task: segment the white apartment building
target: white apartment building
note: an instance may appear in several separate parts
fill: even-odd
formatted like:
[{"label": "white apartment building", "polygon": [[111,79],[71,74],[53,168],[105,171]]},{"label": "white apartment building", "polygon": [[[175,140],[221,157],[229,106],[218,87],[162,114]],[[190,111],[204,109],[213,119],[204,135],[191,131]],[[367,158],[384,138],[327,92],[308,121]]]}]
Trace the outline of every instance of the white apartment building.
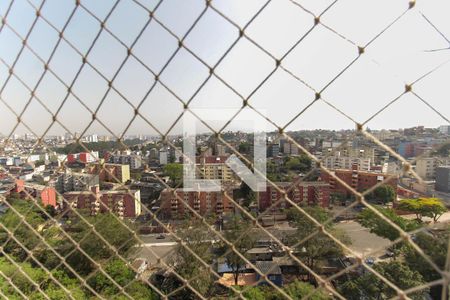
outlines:
[{"label": "white apartment building", "polygon": [[228,184],[232,183],[236,181],[236,177],[230,167],[228,167],[225,163],[229,156],[201,156],[197,157],[197,161],[195,167],[196,179],[201,179],[218,180],[224,184]]},{"label": "white apartment building", "polygon": [[395,162],[387,162],[382,165],[382,173],[389,174],[398,174],[400,170],[398,164]]},{"label": "white apartment building", "polygon": [[57,178],[55,182],[55,189],[60,193],[76,191],[88,191],[94,186],[99,184],[99,176],[90,174],[79,173],[67,172],[61,172]]},{"label": "white apartment building", "polygon": [[169,153],[168,152],[166,149],[161,149],[159,153],[159,160],[160,165],[164,165],[168,164]]},{"label": "white apartment building", "polygon": [[298,155],[299,153],[299,149],[295,144],[288,142],[287,142],[283,144],[283,149],[279,149],[283,151],[283,153],[290,155]]},{"label": "white apartment building", "polygon": [[448,158],[434,157],[423,157],[425,158],[421,158],[417,159],[416,164],[416,172],[419,176],[425,180],[431,180],[435,179],[437,167],[445,165],[450,165],[450,157]]},{"label": "white apartment building", "polygon": [[[112,163],[129,165],[131,169],[135,170],[141,168],[142,164],[142,160],[141,156],[134,154],[124,154],[120,155],[114,155],[108,160]],[[128,152],[126,153],[130,153],[132,152]]]},{"label": "white apartment building", "polygon": [[370,171],[372,159],[368,158],[362,158],[356,157],[342,156],[340,152],[336,152],[334,155],[325,157],[323,162],[325,167],[329,169],[351,169],[354,164],[357,164],[359,170],[366,171]]},{"label": "white apartment building", "polygon": [[443,125],[439,127],[439,129],[440,133],[445,134],[450,134],[450,125]]}]

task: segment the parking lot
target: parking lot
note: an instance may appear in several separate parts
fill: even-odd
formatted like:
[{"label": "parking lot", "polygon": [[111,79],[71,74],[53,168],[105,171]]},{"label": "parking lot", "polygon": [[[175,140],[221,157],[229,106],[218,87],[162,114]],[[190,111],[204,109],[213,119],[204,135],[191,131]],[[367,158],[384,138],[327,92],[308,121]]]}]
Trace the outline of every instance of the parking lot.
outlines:
[{"label": "parking lot", "polygon": [[389,245],[390,241],[369,232],[369,230],[365,228],[355,221],[342,221],[337,224],[336,227],[346,232],[350,236],[352,243],[349,247],[351,249],[356,253],[361,255],[374,257],[378,257],[384,254],[386,249]]}]

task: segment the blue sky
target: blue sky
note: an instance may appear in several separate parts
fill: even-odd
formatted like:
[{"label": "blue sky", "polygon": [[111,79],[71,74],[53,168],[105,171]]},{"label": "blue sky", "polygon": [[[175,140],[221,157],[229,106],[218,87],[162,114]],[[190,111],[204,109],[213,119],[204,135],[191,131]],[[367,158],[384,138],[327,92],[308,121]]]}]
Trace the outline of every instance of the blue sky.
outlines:
[{"label": "blue sky", "polygon": [[[133,43],[149,19],[148,10],[154,10],[157,1],[143,0],[121,0],[104,25],[115,37],[103,30],[87,56],[88,63],[83,66],[62,109],[58,113],[58,119],[73,132],[82,132],[92,119],[89,110],[98,111],[97,116],[114,134],[155,134],[154,130],[140,117],[126,130],[137,106],[144,100],[139,109],[145,119],[165,133],[184,110],[182,102],[190,102],[191,108],[225,108],[238,110],[242,105],[242,98],[251,95],[249,102],[279,126],[284,126],[313,101],[315,92],[293,77],[291,73],[318,91],[327,86],[322,95],[325,101],[317,101],[286,128],[292,130],[321,128],[328,129],[354,128],[354,123],[331,107],[335,107],[357,122],[364,122],[402,93],[405,85],[450,59],[450,51],[426,52],[422,50],[446,47],[447,43],[419,14],[423,13],[450,38],[450,22],[445,13],[450,7],[448,0],[418,2],[416,7],[408,11],[408,1],[390,0],[339,0],[320,17],[324,25],[317,25],[282,61],[282,67],[275,70],[275,60],[283,57],[314,24],[314,17],[289,0],[272,0],[245,30],[247,38],[239,38],[238,26],[242,28],[266,2],[261,0],[212,0],[213,7],[231,20],[233,24],[209,7],[182,43],[190,50],[180,49],[162,73],[157,84],[151,71],[158,74],[178,47],[178,39],[184,36],[194,22],[205,9],[205,0],[163,0],[155,11],[157,22],[151,21],[135,44]],[[64,32],[64,36],[49,64],[49,68],[35,92],[50,112],[34,99],[24,110],[31,95],[24,84],[34,89],[45,68],[36,55],[47,61],[58,40],[57,30],[62,29],[74,9],[75,0],[14,0],[7,18],[7,25],[0,32],[0,84],[2,101],[0,105],[0,132],[9,136],[17,120],[4,103],[18,114],[24,111],[22,120],[38,134],[42,134],[52,122],[52,114],[56,113],[82,64],[83,59],[100,29],[100,23],[107,15],[115,1],[81,1],[84,7],[78,7]],[[366,124],[371,128],[399,128],[420,125],[435,127],[448,123],[415,96],[407,93]],[[450,74],[450,64],[445,64],[414,85],[414,91],[448,119],[450,114],[448,79]],[[28,39],[28,45],[20,55],[13,71],[20,80],[13,76],[8,80],[8,67],[14,63],[22,46],[21,38],[27,35],[36,16],[36,11],[29,2],[38,8],[42,4],[41,14],[52,26],[39,17]],[[333,2],[325,0],[294,0],[313,15],[318,15]],[[403,13],[402,17],[368,46],[365,52],[351,67],[328,86],[332,79],[358,56],[357,46],[366,44]],[[94,122],[86,133],[109,133],[99,122]],[[11,1],[0,1],[0,16],[4,16]],[[65,130],[56,123],[47,134],[62,134]],[[115,76],[132,44],[134,57],[128,57],[119,73]],[[214,70],[217,76],[209,77],[209,66],[214,66],[227,53]],[[15,132],[21,134],[29,132],[22,124]],[[114,90],[104,96],[113,77]],[[254,93],[259,84],[272,72],[271,77]],[[171,133],[179,133],[181,123],[172,128]],[[240,125],[231,123],[228,129],[238,129]]]}]

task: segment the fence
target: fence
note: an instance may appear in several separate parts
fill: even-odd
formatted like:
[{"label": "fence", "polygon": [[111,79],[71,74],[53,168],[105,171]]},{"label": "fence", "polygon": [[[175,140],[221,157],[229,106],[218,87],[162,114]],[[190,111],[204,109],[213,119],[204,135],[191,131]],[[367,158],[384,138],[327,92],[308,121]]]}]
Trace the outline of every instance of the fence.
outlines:
[{"label": "fence", "polygon": [[[282,202],[288,203],[301,217],[309,231],[297,234],[296,241],[289,241],[263,226],[262,221],[225,190],[221,195],[230,202],[249,227],[237,226],[233,232],[223,231],[191,205],[184,206],[191,216],[190,227],[173,228],[160,219],[159,211],[143,205],[143,212],[174,239],[168,242],[178,254],[158,252],[160,248],[149,244],[133,223],[114,213],[92,216],[73,207],[73,200],[59,193],[64,211],[56,212],[42,206],[31,188],[19,190],[29,200],[26,204],[0,196],[8,218],[2,221],[2,262],[0,295],[4,298],[128,298],[132,299],[157,298],[168,299],[185,298],[257,298],[251,286],[241,288],[216,284],[222,277],[217,268],[217,262],[227,261],[239,269],[242,265],[254,269],[258,283],[265,282],[279,298],[295,299],[299,297],[293,290],[280,287],[270,276],[277,267],[254,263],[246,254],[253,233],[263,235],[315,284],[314,289],[302,291],[301,298],[327,297],[344,299],[350,296],[337,283],[362,267],[386,298],[414,298],[435,286],[442,286],[442,299],[446,298],[449,275],[447,250],[443,255],[445,261],[436,261],[436,255],[417,240],[417,233],[428,230],[424,226],[410,231],[378,210],[366,197],[393,178],[389,176],[368,190],[360,193],[324,166],[324,159],[315,156],[292,135],[294,124],[312,112],[313,123],[337,116],[355,128],[341,148],[355,139],[365,140],[385,151],[399,162],[405,175],[423,181],[412,168],[412,162],[402,157],[366,127],[404,99],[431,109],[433,116],[448,124],[445,108],[421,94],[420,83],[428,80],[440,86],[439,78],[433,78],[448,62],[443,49],[430,64],[408,73],[406,84],[393,87],[377,78],[367,78],[376,82],[376,89],[392,89],[396,92],[369,110],[365,101],[356,113],[348,113],[336,99],[355,97],[346,93],[355,86],[327,93],[341,80],[363,60],[375,66],[384,65],[371,55],[380,47],[389,52],[396,45],[388,41],[380,46],[377,42],[408,20],[419,28],[436,35],[433,45],[440,42],[439,29],[414,1],[383,1],[372,5],[384,14],[369,21],[375,28],[362,28],[363,37],[358,37],[357,23],[345,27],[340,20],[351,17],[364,24],[364,4],[353,3],[355,10],[344,14],[351,1],[338,0],[315,3],[293,0],[253,1],[246,3],[219,1],[161,1],[117,0],[100,4],[87,1],[11,0],[1,2],[1,88],[3,149],[16,149],[15,132],[24,131],[36,138],[27,155],[46,152],[52,156],[56,146],[47,137],[55,128],[76,137],[73,153],[77,147],[91,153],[83,138],[95,127],[111,135],[124,150],[146,144],[129,146],[124,138],[136,126],[154,131],[160,143],[174,148],[178,147],[171,136],[185,113],[193,112],[203,92],[210,106],[222,107],[223,99],[216,104],[207,90],[220,85],[219,94],[233,102],[235,114],[217,128],[195,116],[216,139],[250,166],[248,157],[239,152],[224,136],[238,114],[248,110],[267,122],[278,139],[286,140],[311,159],[314,167],[304,178],[319,170],[332,178],[357,200],[331,217],[322,220],[291,198],[291,188],[285,190],[268,178],[268,185],[283,196],[265,210],[268,214]],[[372,253],[356,253],[334,230],[333,221],[361,204],[398,235],[390,241],[390,246],[406,243],[418,261],[438,276],[410,286],[367,261]],[[297,249],[309,252],[314,243],[352,255],[355,261],[332,275],[324,274]],[[317,52],[324,48],[325,55],[312,62],[311,73],[302,65],[295,69],[295,60],[302,55],[301,46],[310,43]],[[210,32],[210,37],[217,43],[227,42],[220,51],[198,48],[208,33],[199,36],[198,30],[207,30],[212,21],[222,23],[223,32]],[[269,111],[278,107],[280,114],[275,118],[259,109],[258,101],[252,102],[267,88],[273,89]],[[133,198],[137,195],[111,170],[100,164],[96,174],[104,173],[114,179],[116,189]],[[136,251],[156,258],[150,267],[160,269],[150,276],[143,261],[136,265],[130,257]],[[182,203],[186,201],[161,176],[154,174],[156,181]],[[93,211],[112,210],[101,203],[98,192],[85,192],[94,198]],[[315,34],[321,34],[337,43],[331,46],[315,44]],[[255,61],[247,65],[233,61],[249,49],[253,51],[244,58]],[[280,81],[300,90],[285,96]],[[211,258],[210,245],[221,245],[222,252]],[[284,104],[278,97],[292,97],[293,101]],[[404,103],[398,114],[409,114]],[[72,112],[79,116],[67,126]],[[101,91],[91,92],[95,85],[101,86]],[[66,170],[65,160],[57,171]],[[383,74],[398,76],[383,68]],[[256,26],[264,26],[258,36]],[[150,30],[158,31],[151,40]],[[435,5],[424,4],[424,11]],[[257,70],[246,74],[249,66]],[[13,181],[16,177],[4,170]],[[290,15],[292,23],[283,21]],[[360,291],[355,300],[367,292]],[[372,97],[367,91],[361,97]],[[298,108],[297,100],[304,104]]]}]

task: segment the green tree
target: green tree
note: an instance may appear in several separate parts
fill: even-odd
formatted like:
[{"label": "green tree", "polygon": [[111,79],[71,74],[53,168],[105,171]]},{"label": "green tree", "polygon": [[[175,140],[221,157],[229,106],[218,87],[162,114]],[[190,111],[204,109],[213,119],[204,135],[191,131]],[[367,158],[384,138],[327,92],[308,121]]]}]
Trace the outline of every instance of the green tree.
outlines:
[{"label": "green tree", "polygon": [[283,174],[287,173],[285,172],[281,172],[281,171],[278,165],[272,160],[268,159],[266,165],[266,178],[274,182],[281,181],[282,181],[284,177]]},{"label": "green tree", "polygon": [[[428,232],[420,232],[414,235],[414,241],[420,248],[440,269],[444,269],[446,261],[448,243],[450,236],[450,226],[447,225],[446,230],[436,231],[431,234]],[[441,279],[441,275],[426,261],[424,257],[408,244],[403,249],[403,254],[405,262],[412,270],[415,270],[420,273],[423,278],[428,282]],[[441,299],[441,285],[431,287],[430,292],[434,299]]]},{"label": "green tree", "polygon": [[[295,222],[297,230],[292,242],[298,244],[296,243],[300,242],[296,250],[298,257],[303,260],[308,267],[312,269],[317,268],[316,263],[320,260],[337,256],[342,255],[342,249],[335,241],[323,232],[320,229],[312,220],[305,215],[301,214],[296,217]],[[334,227],[332,222],[328,222],[332,217],[330,213],[321,207],[304,207],[305,212],[319,223],[324,224],[324,228],[343,243],[350,244],[351,242],[349,237],[342,231],[335,228]],[[312,235],[313,232],[317,232],[316,234]],[[310,273],[308,276],[312,279]]]},{"label": "green tree", "polygon": [[182,164],[174,163],[170,163],[165,165],[163,169],[164,175],[169,176],[172,182],[175,187],[181,186],[183,179],[183,166]]},{"label": "green tree", "polygon": [[437,155],[445,157],[449,157],[450,155],[450,142],[448,142],[441,145],[434,151],[433,150],[433,155]]},{"label": "green tree", "polygon": [[[134,228],[133,224],[126,221],[119,220],[116,216],[111,213],[104,213],[94,216],[85,216],[87,223],[76,216],[71,217],[69,229],[73,238],[77,241],[80,241],[80,246],[87,254],[96,259],[103,259],[110,258],[114,253],[114,252],[109,245],[116,247],[121,255],[127,254],[138,241],[132,237],[132,232]],[[88,234],[90,230],[90,226],[86,223],[94,224],[94,227],[98,234]],[[99,238],[100,235],[105,241]]]},{"label": "green tree", "polygon": [[[364,209],[357,217],[358,222],[363,226],[369,229],[371,233],[373,233],[381,237],[394,241],[400,237],[400,232],[396,229],[388,222],[383,219],[373,211],[370,209]],[[414,221],[408,220],[397,215],[393,209],[388,209],[376,206],[374,207],[384,216],[392,222],[398,226],[404,231],[408,232],[416,229],[421,226]]]},{"label": "green tree", "polygon": [[[129,268],[126,265],[122,260],[116,259],[112,259],[105,267],[104,265],[104,270],[116,283],[122,287],[124,287],[130,283],[135,277],[135,273]],[[88,284],[97,292],[102,295],[110,297],[119,294],[120,292],[119,288],[104,274],[101,272],[97,272],[94,276],[89,279]]]},{"label": "green tree", "polygon": [[245,266],[246,262],[239,254],[245,255],[247,251],[254,247],[256,240],[254,234],[251,233],[251,224],[244,220],[238,217],[234,217],[231,221],[225,232],[225,237],[228,241],[234,245],[234,249],[226,248],[227,253],[225,256],[225,260],[227,264],[231,269],[233,274],[235,286],[236,284],[237,286],[240,273]]},{"label": "green tree", "polygon": [[[17,239],[18,243],[13,239],[8,239],[8,234],[6,230],[0,229],[0,241],[4,246],[4,250],[20,261],[25,260],[28,255],[19,243],[24,245],[26,249],[34,249],[38,246],[40,241],[37,235],[31,229],[38,230],[40,226],[46,222],[46,219],[42,216],[42,212],[40,212],[39,208],[35,202],[12,198],[8,198],[8,203],[14,208],[8,210],[4,215],[0,216],[0,223],[9,230],[14,232],[14,237]],[[24,216],[26,223],[22,221],[21,216]]]},{"label": "green tree", "polygon": [[346,298],[346,299],[351,300],[357,300],[362,299],[363,296],[373,294],[373,286],[366,282],[365,283],[367,277],[361,277],[351,280],[346,280],[342,284],[338,286],[338,292]]},{"label": "green tree", "polygon": [[[114,247],[123,258],[129,254],[136,242],[132,237],[129,227],[133,228],[132,224],[124,224],[113,215],[107,213],[94,216],[85,215],[88,224],[75,214],[68,216],[64,226],[58,226],[45,215],[46,208],[38,206],[37,202],[9,198],[8,203],[13,207],[0,217],[0,223],[10,230],[14,229],[14,236],[19,242],[9,239],[6,230],[0,230],[0,242],[6,243],[3,249],[6,254],[19,264],[19,268],[39,284],[42,289],[53,299],[67,299],[67,293],[40,267],[40,263],[48,270],[52,270],[53,276],[63,285],[73,293],[75,299],[85,299],[91,296],[86,295],[81,283],[74,276],[51,249],[66,258],[66,263],[81,276],[90,276],[89,283],[95,290],[104,295],[113,296],[119,292],[116,286],[103,274],[96,269],[96,263],[111,259],[109,263],[103,266],[106,272],[121,286],[127,286],[135,277],[135,273],[120,260],[114,258],[115,254]],[[6,274],[16,274],[12,277],[14,282],[30,299],[41,299],[35,287],[10,261],[3,257],[0,260],[0,271]],[[153,291],[141,282],[137,281],[125,289],[131,294],[136,295],[136,299],[156,299]],[[16,295],[4,278],[0,278],[0,287],[8,299],[14,299]],[[27,251],[32,251],[35,260],[30,260]],[[45,240],[51,248],[44,244],[41,239]],[[85,251],[91,258],[82,253],[81,249]],[[67,235],[74,239],[75,243],[70,240]],[[97,230],[94,235],[93,229]]]},{"label": "green tree", "polygon": [[[351,300],[368,299],[389,299],[398,295],[395,291],[371,272],[367,272],[362,275],[347,281],[338,287],[339,292],[347,299]],[[397,261],[392,261],[390,262],[381,262],[373,266],[375,270],[386,279],[401,289],[404,290],[419,286],[426,283],[420,273],[408,267],[407,264]],[[424,289],[407,296],[412,299],[424,299],[424,296],[428,289]]]},{"label": "green tree", "polygon": [[234,195],[236,200],[237,199],[241,198],[243,199],[242,206],[246,208],[249,208],[251,204],[255,202],[257,197],[255,192],[244,182],[242,182],[239,189],[235,190],[235,191]]},{"label": "green tree", "polygon": [[302,154],[303,155],[297,156],[287,157],[284,164],[287,169],[291,171],[302,172],[304,173],[310,171],[312,163],[311,159],[307,156]]},{"label": "green tree", "polygon": [[389,185],[385,184],[376,188],[369,196],[369,198],[374,199],[384,204],[388,203],[389,202],[393,202],[396,198],[396,193],[393,187]]},{"label": "green tree", "polygon": [[[320,288],[316,288],[312,284],[296,280],[283,287],[284,292],[288,295],[293,299],[302,299],[308,295],[310,295],[308,299],[319,300],[332,299],[332,297],[328,296],[325,290]],[[246,289],[243,294],[246,299],[253,300],[274,300],[283,299],[286,297],[284,295],[270,287],[266,286],[259,286]]]},{"label": "green tree", "polygon": [[293,299],[301,299],[312,293],[312,295],[307,299],[320,300],[331,299],[323,289],[317,289],[312,285],[304,282],[298,281],[293,281],[295,282],[291,283],[284,287],[285,292]]},{"label": "green tree", "polygon": [[147,283],[143,283],[139,281],[135,281],[131,283],[125,289],[130,296],[134,299],[139,300],[155,300],[159,299],[159,297],[156,292],[151,289],[148,285]]},{"label": "green tree", "polygon": [[257,300],[266,300],[267,298],[264,292],[261,288],[257,287],[249,287],[251,288],[247,288],[244,292],[243,295],[246,299]]},{"label": "green tree", "polygon": [[432,218],[434,222],[438,222],[437,221],[443,213],[447,212],[447,210],[441,199],[437,198],[420,198],[416,199],[406,199],[401,201],[398,207],[399,209],[411,212],[415,214],[417,221],[422,222],[422,217],[427,217]]},{"label": "green tree", "polygon": [[[44,298],[37,288],[33,283],[33,282],[39,285],[43,292],[47,294],[50,299],[67,299],[68,295],[66,291],[52,279],[49,274],[42,269],[33,266],[29,262],[21,263],[17,263],[17,266],[13,264],[3,256],[0,260],[0,270],[6,277],[11,279],[12,283],[24,294],[31,299],[39,299]],[[69,291],[75,299],[86,299],[88,296],[81,287],[81,283],[77,280],[68,277],[66,273],[59,271],[53,271],[54,278]],[[20,295],[6,279],[2,276],[0,279],[0,288],[3,294],[9,299],[23,299]],[[23,274],[25,273],[32,280],[30,280]]]},{"label": "green tree", "polygon": [[247,142],[242,142],[238,145],[238,149],[239,153],[244,154],[250,154],[251,144]]},{"label": "green tree", "polygon": [[[207,296],[211,291],[214,285],[209,268],[204,265],[202,261],[208,264],[212,264],[211,238],[214,236],[200,220],[196,219],[192,219],[180,226],[179,234],[184,245],[178,244],[173,254],[170,259],[170,264],[179,275],[188,280],[192,287],[201,294]],[[166,292],[170,292],[183,286],[183,282],[174,276],[171,276],[158,285]],[[177,294],[178,299],[189,299],[194,296],[192,291],[188,288],[182,288]]]}]

